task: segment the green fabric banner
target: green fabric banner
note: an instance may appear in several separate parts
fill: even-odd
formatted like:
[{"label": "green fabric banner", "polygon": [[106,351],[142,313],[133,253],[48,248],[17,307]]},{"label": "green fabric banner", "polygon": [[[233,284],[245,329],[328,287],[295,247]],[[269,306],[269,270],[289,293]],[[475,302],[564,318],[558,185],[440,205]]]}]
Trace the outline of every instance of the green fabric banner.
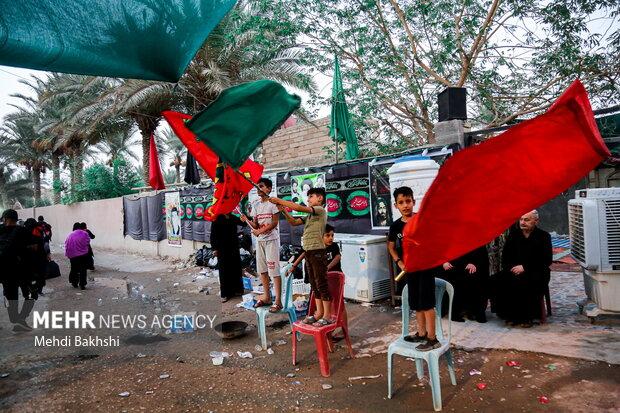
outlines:
[{"label": "green fabric banner", "polygon": [[359,149],[357,139],[354,128],[351,124],[350,116],[346,102],[339,65],[338,57],[336,55],[334,66],[334,74],[332,90],[332,102],[330,128],[330,137],[335,140],[337,145],[341,141],[346,141],[346,148],[345,159],[350,160],[359,158]]},{"label": "green fabric banner", "polygon": [[300,107],[301,101],[300,96],[289,94],[283,86],[276,82],[269,80],[260,80],[254,82],[246,83],[224,90],[215,101],[193,117],[187,124],[189,129],[227,164],[234,168],[240,167],[260,144],[280,127],[292,113]]},{"label": "green fabric banner", "polygon": [[0,65],[14,66],[40,70],[100,76],[158,80],[176,82],[213,29],[235,4],[236,0],[171,0],[165,1],[143,0],[0,0]]}]

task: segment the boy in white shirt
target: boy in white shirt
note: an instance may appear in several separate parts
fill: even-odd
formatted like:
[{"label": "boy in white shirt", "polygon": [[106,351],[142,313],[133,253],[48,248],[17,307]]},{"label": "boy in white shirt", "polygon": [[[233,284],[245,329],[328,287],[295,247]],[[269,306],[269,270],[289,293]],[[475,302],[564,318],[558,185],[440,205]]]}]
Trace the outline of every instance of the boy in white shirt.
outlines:
[{"label": "boy in white shirt", "polygon": [[[254,306],[255,308],[263,306],[271,306],[269,312],[277,312],[282,309],[281,294],[282,283],[280,275],[279,261],[280,249],[280,237],[278,225],[279,221],[279,211],[276,205],[269,202],[269,195],[272,189],[273,185],[271,180],[263,177],[259,180],[258,184],[260,200],[253,207],[253,220],[251,221],[242,214],[241,219],[249,223],[252,228],[252,232],[257,241],[256,250],[256,259],[257,271],[260,275],[262,285],[264,290],[263,294]],[[271,303],[270,288],[270,278],[274,281],[275,302]]]}]

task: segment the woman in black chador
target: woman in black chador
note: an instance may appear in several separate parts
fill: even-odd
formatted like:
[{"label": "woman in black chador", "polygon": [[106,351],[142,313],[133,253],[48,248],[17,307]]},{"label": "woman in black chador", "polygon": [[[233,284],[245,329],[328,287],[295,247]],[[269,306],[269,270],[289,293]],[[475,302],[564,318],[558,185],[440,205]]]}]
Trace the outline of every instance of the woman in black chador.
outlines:
[{"label": "woman in black chador", "polygon": [[226,302],[235,296],[242,295],[244,291],[243,287],[239,240],[237,226],[247,226],[239,218],[231,214],[225,214],[218,216],[211,226],[210,240],[211,246],[217,256],[220,286],[222,302]]},{"label": "woman in black chador", "polygon": [[470,252],[459,258],[443,264],[443,269],[437,276],[444,279],[452,284],[454,288],[454,294],[452,316],[452,321],[464,321],[463,315],[480,322],[486,322],[486,317],[485,312],[488,300],[489,266],[489,261],[486,246],[482,246]]}]

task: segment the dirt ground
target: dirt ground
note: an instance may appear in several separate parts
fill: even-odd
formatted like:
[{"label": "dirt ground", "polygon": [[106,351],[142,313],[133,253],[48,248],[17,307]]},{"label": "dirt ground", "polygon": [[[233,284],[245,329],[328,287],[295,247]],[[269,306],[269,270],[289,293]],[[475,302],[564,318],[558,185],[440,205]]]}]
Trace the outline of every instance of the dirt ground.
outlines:
[{"label": "dirt ground", "polygon": [[[236,301],[220,305],[214,278],[196,279],[197,268],[175,268],[164,262],[151,265],[132,263],[131,258],[122,258],[123,268],[102,258],[103,262],[93,274],[97,279],[83,293],[69,286],[65,277],[49,281],[46,295],[37,304],[36,310],[88,309],[96,312],[162,314],[193,310],[199,313],[216,314],[219,320],[245,320],[250,326],[247,336],[224,342],[209,328],[186,334],[168,334],[162,330],[139,331],[135,330],[97,331],[100,336],[119,335],[120,347],[52,349],[34,348],[33,341],[38,332],[11,333],[4,310],[0,318],[0,410],[9,412],[140,411],[286,412],[295,411],[391,412],[432,411],[431,391],[427,380],[417,380],[413,361],[396,356],[394,376],[395,395],[387,400],[386,355],[382,352],[370,352],[358,345],[399,326],[400,313],[386,305],[371,307],[348,304],[352,339],[360,356],[351,360],[341,344],[330,357],[331,378],[320,377],[313,341],[306,337],[299,343],[297,367],[291,363],[291,337],[286,320],[278,315],[268,318],[267,334],[274,354],[254,349],[258,341],[253,313],[235,307]],[[457,386],[451,385],[445,364],[441,363],[443,411],[507,412],[552,411],[586,412],[620,411],[620,366],[602,362],[507,350],[455,350]],[[221,366],[213,366],[210,351],[225,351],[231,354]],[[251,351],[253,359],[240,358],[236,351]],[[58,256],[63,273],[67,275],[66,262]],[[505,362],[515,360],[520,364],[511,368]],[[476,388],[479,383],[487,384],[483,391]],[[355,376],[380,376],[351,380]],[[549,399],[546,405],[540,401],[541,395]],[[57,331],[57,336],[76,332]]]}]

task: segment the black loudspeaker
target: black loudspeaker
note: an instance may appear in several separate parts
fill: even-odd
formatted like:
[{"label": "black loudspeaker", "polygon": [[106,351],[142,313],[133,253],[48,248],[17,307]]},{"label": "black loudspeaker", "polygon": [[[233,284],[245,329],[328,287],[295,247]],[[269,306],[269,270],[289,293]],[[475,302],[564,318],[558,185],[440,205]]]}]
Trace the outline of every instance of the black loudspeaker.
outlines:
[{"label": "black loudspeaker", "polygon": [[444,121],[458,119],[463,120],[467,120],[466,99],[466,88],[454,87],[448,87],[438,94],[439,122]]}]

